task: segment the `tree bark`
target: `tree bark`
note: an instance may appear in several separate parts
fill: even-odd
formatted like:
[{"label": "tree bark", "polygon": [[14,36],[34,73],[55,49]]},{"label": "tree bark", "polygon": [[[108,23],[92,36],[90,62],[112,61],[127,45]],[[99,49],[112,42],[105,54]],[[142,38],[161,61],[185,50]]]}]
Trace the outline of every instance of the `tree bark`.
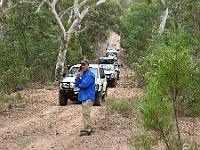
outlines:
[{"label": "tree bark", "polygon": [[61,41],[59,54],[58,55],[57,62],[55,70],[55,81],[60,81],[60,78],[64,71],[64,68],[66,56],[68,44],[68,41],[63,38],[65,37],[61,37]]},{"label": "tree bark", "polygon": [[168,16],[168,8],[167,8],[162,17],[162,19],[161,23],[159,27],[159,34],[161,35],[163,32],[165,28],[166,21]]}]

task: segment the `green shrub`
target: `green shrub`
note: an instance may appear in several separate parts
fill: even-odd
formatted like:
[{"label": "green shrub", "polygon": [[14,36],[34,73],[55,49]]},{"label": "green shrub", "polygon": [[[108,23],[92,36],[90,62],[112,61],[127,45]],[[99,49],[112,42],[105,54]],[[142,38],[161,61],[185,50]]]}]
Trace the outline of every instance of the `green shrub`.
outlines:
[{"label": "green shrub", "polygon": [[22,96],[19,92],[11,95],[4,94],[0,94],[0,113],[3,113],[11,109],[20,108],[21,108],[25,107],[28,102],[29,100],[30,102],[30,100],[22,98]]},{"label": "green shrub", "polygon": [[180,133],[179,124],[179,117],[186,116],[195,116],[200,107],[200,99],[198,95],[200,95],[199,74],[199,66],[196,62],[191,53],[191,46],[186,44],[186,38],[183,30],[181,28],[178,35],[172,33],[169,37],[165,37],[165,40],[158,40],[155,44],[155,49],[151,55],[149,60],[148,71],[145,75],[145,78],[147,82],[146,90],[145,91],[141,102],[138,106],[141,116],[141,123],[144,128],[151,131],[155,132],[158,137],[162,139],[168,149],[180,149],[182,146],[182,138]]},{"label": "green shrub", "polygon": [[105,105],[111,114],[112,113],[118,113],[123,115],[124,116],[129,117],[133,115],[134,105],[133,99],[123,99],[117,100],[113,98],[108,98],[105,103]]}]

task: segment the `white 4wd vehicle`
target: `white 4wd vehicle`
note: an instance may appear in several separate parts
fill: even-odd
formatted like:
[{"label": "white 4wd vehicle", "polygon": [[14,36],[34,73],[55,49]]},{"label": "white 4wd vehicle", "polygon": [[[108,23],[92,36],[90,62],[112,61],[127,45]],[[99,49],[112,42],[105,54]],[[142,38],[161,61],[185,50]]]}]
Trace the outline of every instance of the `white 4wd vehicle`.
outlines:
[{"label": "white 4wd vehicle", "polygon": [[101,64],[101,67],[105,68],[104,69],[105,74],[107,79],[108,85],[111,86],[116,87],[117,83],[117,79],[118,75],[116,69],[115,71],[115,67],[114,64]]},{"label": "white 4wd vehicle", "polygon": [[106,50],[108,52],[116,52],[120,50],[118,48],[117,50],[117,45],[115,44],[108,44]]},{"label": "white 4wd vehicle", "polygon": [[[72,101],[78,101],[78,96],[79,88],[77,87],[75,87],[75,83],[76,73],[80,66],[80,64],[78,64],[73,66],[72,66],[66,74],[64,74],[62,81],[59,82],[59,102],[60,106],[63,106],[67,105],[69,99]],[[102,101],[106,99],[105,98],[107,95],[107,81],[106,77],[104,73],[104,69],[97,64],[90,64],[89,67],[95,75],[95,98],[94,105],[96,106],[100,106]]]},{"label": "white 4wd vehicle", "polygon": [[113,56],[109,56],[107,57],[100,57],[99,59],[99,63],[102,64],[108,64],[106,65],[111,64],[115,65],[114,66],[115,71],[117,72],[117,77],[116,75],[117,79],[118,80],[119,80],[120,70],[120,66],[121,66],[119,61],[120,60],[116,58],[118,57]]}]

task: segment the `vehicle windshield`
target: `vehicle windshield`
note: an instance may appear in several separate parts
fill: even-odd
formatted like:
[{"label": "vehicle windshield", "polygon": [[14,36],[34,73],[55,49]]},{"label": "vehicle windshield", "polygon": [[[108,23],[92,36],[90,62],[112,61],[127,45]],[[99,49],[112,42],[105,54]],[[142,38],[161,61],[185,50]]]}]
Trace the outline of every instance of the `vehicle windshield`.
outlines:
[{"label": "vehicle windshield", "polygon": [[67,75],[67,77],[75,77],[76,75],[76,73],[79,68],[80,67],[74,67],[70,69]]},{"label": "vehicle windshield", "polygon": [[104,70],[106,71],[110,71],[114,70],[114,66],[112,65],[106,64],[108,65],[103,65]]},{"label": "vehicle windshield", "polygon": [[115,59],[111,58],[107,57],[109,58],[100,58],[99,61],[100,64],[113,64],[115,61]]},{"label": "vehicle windshield", "polygon": [[107,50],[116,50],[116,44],[110,44],[107,46]]},{"label": "vehicle windshield", "polygon": [[[78,69],[80,68],[78,67],[75,67],[71,68],[67,75],[67,77],[75,77]],[[95,75],[95,77],[99,77],[97,68],[90,68],[91,70]]]},{"label": "vehicle windshield", "polygon": [[95,75],[95,77],[99,78],[99,76],[97,68],[90,68],[91,70]]},{"label": "vehicle windshield", "polygon": [[106,55],[106,57],[110,56],[114,56],[117,57],[117,53],[115,52],[107,52]]}]

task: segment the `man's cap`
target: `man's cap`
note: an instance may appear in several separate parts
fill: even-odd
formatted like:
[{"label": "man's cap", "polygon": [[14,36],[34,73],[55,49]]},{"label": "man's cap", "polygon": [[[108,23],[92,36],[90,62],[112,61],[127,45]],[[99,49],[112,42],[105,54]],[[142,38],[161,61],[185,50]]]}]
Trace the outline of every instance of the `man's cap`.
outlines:
[{"label": "man's cap", "polygon": [[89,61],[86,59],[85,59],[81,61],[81,64],[88,64],[89,66]]}]

